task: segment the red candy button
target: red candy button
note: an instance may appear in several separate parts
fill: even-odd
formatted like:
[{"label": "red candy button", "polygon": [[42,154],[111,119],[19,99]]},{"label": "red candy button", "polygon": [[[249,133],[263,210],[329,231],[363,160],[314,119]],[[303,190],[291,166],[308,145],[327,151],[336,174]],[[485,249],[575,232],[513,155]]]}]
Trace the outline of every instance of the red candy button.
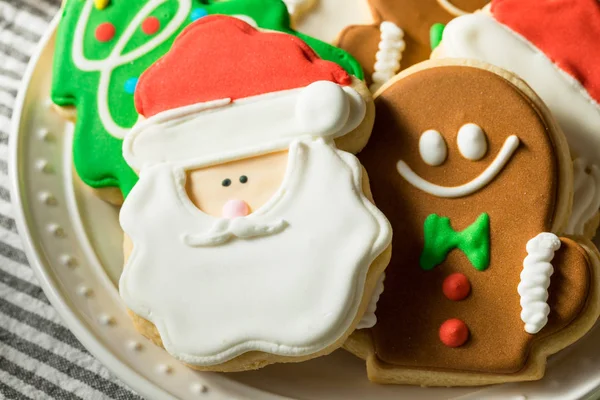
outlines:
[{"label": "red candy button", "polygon": [[471,286],[468,278],[464,274],[460,273],[455,273],[450,275],[444,280],[442,288],[444,295],[449,299],[453,301],[459,301],[465,299],[469,295],[471,290]]},{"label": "red candy button", "polygon": [[449,319],[442,324],[439,331],[439,336],[441,341],[447,346],[453,348],[459,347],[463,345],[468,340],[469,336],[469,330],[466,324],[462,321],[458,319]]},{"label": "red candy button", "polygon": [[116,33],[116,27],[111,23],[106,22],[101,24],[96,28],[95,35],[96,39],[101,42],[107,42],[113,39]]},{"label": "red candy button", "polygon": [[147,17],[143,22],[141,27],[143,32],[148,35],[150,35],[154,34],[159,31],[160,27],[160,21],[155,17]]}]

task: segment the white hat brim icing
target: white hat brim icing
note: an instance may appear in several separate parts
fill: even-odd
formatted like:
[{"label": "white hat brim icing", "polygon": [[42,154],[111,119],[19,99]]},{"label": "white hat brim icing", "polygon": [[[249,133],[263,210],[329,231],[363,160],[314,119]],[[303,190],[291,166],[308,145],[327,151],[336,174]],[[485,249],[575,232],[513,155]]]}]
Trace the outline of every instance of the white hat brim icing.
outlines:
[{"label": "white hat brim icing", "polygon": [[128,164],[136,170],[159,163],[184,161],[199,167],[267,153],[287,148],[292,141],[304,138],[315,138],[334,139],[350,132],[358,126],[365,116],[366,106],[360,94],[350,87],[343,87],[329,81],[319,81],[301,88],[254,96],[234,101],[224,99],[201,103],[162,112],[137,124],[124,138],[123,155]]}]

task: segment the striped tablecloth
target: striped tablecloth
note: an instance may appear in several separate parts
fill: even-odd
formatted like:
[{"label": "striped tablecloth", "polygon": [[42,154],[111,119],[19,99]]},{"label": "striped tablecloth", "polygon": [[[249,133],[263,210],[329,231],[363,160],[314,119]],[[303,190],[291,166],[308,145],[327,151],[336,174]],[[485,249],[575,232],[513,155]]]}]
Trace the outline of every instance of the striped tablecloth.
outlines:
[{"label": "striped tablecloth", "polygon": [[16,96],[27,64],[44,32],[60,6],[60,0],[0,0],[0,394],[9,399],[141,399],[110,373],[92,356],[84,348],[64,325],[40,288],[26,259],[15,224],[9,189],[10,185],[7,170],[7,160],[10,123]]}]

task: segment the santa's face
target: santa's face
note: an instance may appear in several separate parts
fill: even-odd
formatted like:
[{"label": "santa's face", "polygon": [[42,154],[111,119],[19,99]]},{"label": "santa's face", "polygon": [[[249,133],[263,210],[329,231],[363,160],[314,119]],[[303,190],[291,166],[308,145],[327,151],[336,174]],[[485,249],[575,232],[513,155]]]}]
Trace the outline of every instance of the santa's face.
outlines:
[{"label": "santa's face", "polygon": [[288,151],[279,152],[188,171],[186,173],[186,192],[194,204],[202,211],[213,216],[229,218],[242,217],[254,212],[268,201],[281,185],[285,174],[288,158]]},{"label": "santa's face", "polygon": [[[345,332],[356,317],[363,294],[366,275],[373,260],[389,244],[390,230],[384,216],[362,195],[361,168],[354,156],[337,150],[321,141],[293,144],[288,152],[274,154],[272,159],[282,162],[289,157],[289,166],[278,169],[279,173],[271,175],[274,168],[270,163],[262,172],[271,177],[275,193],[264,206],[247,216],[236,218],[216,218],[198,210],[185,192],[181,168],[166,163],[145,169],[121,210],[121,226],[132,241],[134,249],[124,269],[120,284],[121,295],[130,309],[155,324],[168,351],[186,362],[206,365],[217,364],[247,351],[259,351],[295,356],[319,351],[332,344]],[[242,187],[236,193],[253,197],[248,185],[253,178],[260,183],[260,176],[232,164],[221,169],[209,169],[198,176],[208,179],[200,182],[218,184],[218,190],[227,190],[220,184],[225,178]],[[249,159],[240,164],[248,167],[252,162],[263,163],[261,159]],[[229,199],[228,195],[220,195],[220,204]],[[238,181],[242,175],[248,178],[245,184]],[[201,196],[210,196],[200,190]]]}]

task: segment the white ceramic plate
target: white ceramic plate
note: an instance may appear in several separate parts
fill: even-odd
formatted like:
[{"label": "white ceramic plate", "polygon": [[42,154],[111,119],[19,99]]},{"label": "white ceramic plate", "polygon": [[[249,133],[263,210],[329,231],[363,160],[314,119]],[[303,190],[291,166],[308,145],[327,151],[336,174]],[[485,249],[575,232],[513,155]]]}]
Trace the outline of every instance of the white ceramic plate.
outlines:
[{"label": "white ceramic plate", "polygon": [[335,41],[339,33],[346,27],[350,25],[361,25],[372,24],[373,22],[368,2],[364,0],[317,0],[314,6],[307,12],[299,17],[295,27],[297,30],[317,38],[323,41],[331,43]]},{"label": "white ceramic plate", "polygon": [[341,350],[328,357],[301,364],[271,366],[259,371],[226,375],[195,372],[177,363],[162,350],[154,346],[135,331],[120,301],[116,284],[121,270],[122,258],[121,252],[122,234],[118,226],[117,209],[97,199],[86,189],[73,172],[71,158],[72,128],[52,112],[49,106],[49,92],[56,20],[30,64],[17,103],[11,140],[11,175],[18,226],[30,262],[46,294],[65,322],[86,348],[134,390],[149,398],[214,399],[254,398],[267,399],[295,398],[302,399],[446,399],[450,398],[471,399],[577,399],[591,397],[600,384],[600,329],[596,329],[580,342],[554,357],[550,362],[546,378],[538,382],[497,386],[483,389],[453,388],[429,389],[414,387],[377,386],[369,383],[365,375],[364,363]]}]

